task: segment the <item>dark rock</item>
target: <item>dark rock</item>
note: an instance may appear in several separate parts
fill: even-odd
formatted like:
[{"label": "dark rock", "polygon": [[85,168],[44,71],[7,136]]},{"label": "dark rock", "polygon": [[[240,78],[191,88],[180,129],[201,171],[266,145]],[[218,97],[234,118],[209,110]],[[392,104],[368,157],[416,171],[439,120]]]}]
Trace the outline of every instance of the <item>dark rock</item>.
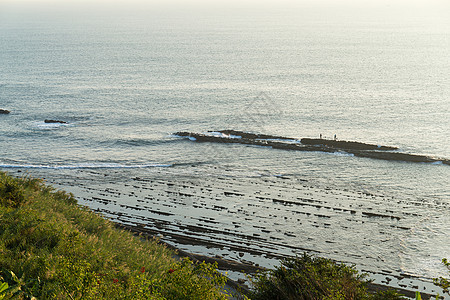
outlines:
[{"label": "dark rock", "polygon": [[8,114],[11,112],[9,110],[1,109],[0,110],[0,114]]},{"label": "dark rock", "polygon": [[47,119],[43,122],[48,123],[54,123],[67,124],[67,122],[58,120],[53,120]]},{"label": "dark rock", "polygon": [[342,141],[332,140],[320,139],[302,138],[301,141],[302,144],[309,145],[324,146],[333,147],[339,149],[344,149],[365,150],[397,150],[397,147],[376,145],[364,143],[351,141]]},{"label": "dark rock", "polygon": [[[317,139],[301,138],[301,144],[284,143],[283,140],[295,140],[284,137],[268,135],[255,134],[232,130],[217,131],[219,132],[239,136],[242,138],[232,138],[189,132],[178,132],[174,134],[183,137],[187,137],[192,140],[198,142],[223,143],[235,143],[247,145],[253,145],[266,147],[270,147],[274,149],[301,151],[318,151],[332,153],[343,151],[354,156],[385,160],[426,163],[440,163],[450,165],[450,159],[432,157],[424,155],[405,153],[392,151],[397,149],[396,147],[368,144],[359,142]],[[269,137],[271,139],[261,139]]]}]

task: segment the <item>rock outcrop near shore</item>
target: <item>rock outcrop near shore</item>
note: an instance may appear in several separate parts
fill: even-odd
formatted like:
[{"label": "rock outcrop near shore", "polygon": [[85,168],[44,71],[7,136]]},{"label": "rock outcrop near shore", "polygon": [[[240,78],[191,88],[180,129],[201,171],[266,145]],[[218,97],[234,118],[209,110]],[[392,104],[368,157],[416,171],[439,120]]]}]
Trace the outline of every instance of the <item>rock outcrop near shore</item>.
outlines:
[{"label": "rock outcrop near shore", "polygon": [[57,120],[45,119],[44,122],[47,123],[56,123],[63,124],[67,124],[67,122],[59,120]]},{"label": "rock outcrop near shore", "polygon": [[450,160],[422,155],[399,152],[397,147],[370,144],[351,141],[303,138],[298,139],[279,136],[250,133],[233,130],[223,130],[221,131],[211,131],[206,133],[178,132],[174,134],[181,137],[186,137],[197,142],[228,143],[234,143],[270,147],[274,149],[301,151],[316,151],[332,153],[339,152],[344,152],[358,157],[362,157],[385,160],[412,162],[433,163],[437,163],[441,162],[450,166]]}]

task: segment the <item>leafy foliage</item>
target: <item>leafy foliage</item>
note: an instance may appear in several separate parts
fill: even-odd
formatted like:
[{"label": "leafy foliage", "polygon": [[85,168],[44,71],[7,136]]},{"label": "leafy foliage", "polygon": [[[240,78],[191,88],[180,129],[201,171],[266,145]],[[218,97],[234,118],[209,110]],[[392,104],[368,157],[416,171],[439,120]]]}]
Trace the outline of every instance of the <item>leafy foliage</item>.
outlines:
[{"label": "leafy foliage", "polygon": [[403,299],[400,295],[392,291],[382,292],[374,295],[367,293],[367,281],[364,280],[366,274],[359,274],[357,270],[350,266],[342,264],[338,264],[328,259],[318,257],[314,257],[304,254],[303,256],[293,259],[284,259],[279,267],[273,270],[258,274],[252,281],[254,288],[251,298],[257,300],[273,299],[274,300],[289,300],[293,299],[304,300],[329,300],[333,299],[337,300],[358,299],[392,299],[390,300]]},{"label": "leafy foliage", "polygon": [[3,283],[4,287],[5,287],[2,292],[0,288],[0,299],[2,299],[6,296],[16,299],[16,298],[21,299],[37,299],[32,295],[39,290],[40,282],[39,278],[37,279],[30,279],[26,280],[24,276],[18,277],[15,273],[11,271],[7,271],[3,270],[1,274],[5,274],[0,278],[7,282]]},{"label": "leafy foliage", "polygon": [[18,181],[11,177],[4,175],[6,174],[0,173],[0,205],[4,207],[10,207],[15,208],[21,205],[25,201],[25,197],[24,193],[23,188]]},{"label": "leafy foliage", "polygon": [[[146,276],[146,272],[141,270],[141,274],[133,279],[132,286],[135,293],[133,296],[140,299],[146,299],[152,295],[158,295],[168,299],[181,299],[179,300],[200,299],[210,300],[219,299],[227,299],[226,294],[222,293],[215,293],[213,286],[223,286],[227,279],[217,271],[217,264],[214,265],[205,263],[193,264],[190,260],[185,258],[179,262],[162,274],[159,280],[149,280]],[[167,290],[167,287],[178,287]]]},{"label": "leafy foliage", "polygon": [[3,299],[4,299],[6,291],[7,290],[9,286],[8,283],[0,281],[0,300]]},{"label": "leafy foliage", "polygon": [[[448,278],[440,277],[438,278],[434,278],[433,280],[435,285],[440,287],[443,289],[444,293],[446,293],[450,295],[450,279]],[[449,276],[450,274],[450,263],[446,258],[442,258],[442,263],[446,266],[449,271]]]}]

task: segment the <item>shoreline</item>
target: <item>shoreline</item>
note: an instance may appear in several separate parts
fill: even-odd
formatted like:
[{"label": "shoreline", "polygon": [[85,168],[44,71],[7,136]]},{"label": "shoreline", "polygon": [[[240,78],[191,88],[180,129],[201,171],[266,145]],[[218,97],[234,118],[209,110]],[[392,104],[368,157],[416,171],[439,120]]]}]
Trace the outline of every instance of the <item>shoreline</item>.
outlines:
[{"label": "shoreline", "polygon": [[[361,231],[366,226],[381,226],[380,230],[390,228],[392,235],[405,234],[411,228],[408,224],[416,222],[417,216],[403,210],[405,202],[399,202],[401,207],[396,208],[397,200],[378,195],[341,191],[325,188],[310,188],[305,181],[295,181],[288,177],[241,180],[223,177],[215,178],[198,178],[158,174],[131,176],[130,171],[80,170],[74,172],[70,170],[49,172],[44,170],[50,185],[76,194],[80,204],[100,213],[106,218],[144,233],[149,236],[163,235],[163,242],[192,256],[220,262],[225,270],[244,268],[259,270],[260,260],[276,262],[282,257],[291,257],[304,252],[319,256],[329,257],[335,261],[361,266],[360,271],[376,276],[378,285],[413,291],[434,292],[427,286],[426,291],[421,284],[426,282],[416,277],[402,276],[392,268],[389,261],[380,264],[375,268],[367,268],[372,260],[383,254],[373,253],[373,259],[362,253],[356,256],[331,239],[320,240],[317,234],[338,230],[337,224]],[[283,220],[288,224],[290,220],[283,217],[296,214],[303,224],[300,229],[311,228],[305,237],[292,231],[277,232],[280,225],[262,226],[266,222],[268,213],[276,224]],[[389,215],[367,204],[375,201],[389,203]],[[390,248],[396,245],[377,240],[376,236],[371,235],[372,243]],[[311,247],[311,238],[315,238],[322,248]],[[253,214],[264,208],[260,216]],[[340,251],[333,258],[333,251]],[[254,264],[242,264],[245,260]],[[305,195],[297,198],[300,192]],[[229,217],[229,220],[218,218]],[[329,227],[328,223],[336,225]]]},{"label": "shoreline", "polygon": [[[157,241],[170,249],[176,252],[177,256],[190,258],[192,261],[196,262],[217,263],[219,271],[232,271],[239,272],[246,275],[253,275],[260,271],[265,271],[270,270],[267,268],[230,260],[219,257],[212,257],[188,252],[176,247],[161,240]],[[371,282],[367,286],[369,292],[375,293],[379,291],[395,290],[397,292],[409,298],[415,299],[416,293],[417,290],[395,287],[387,285],[379,284]],[[116,227],[127,230],[140,237],[148,239],[152,239],[159,238],[152,232],[150,232],[138,226],[132,226],[116,223],[114,223]],[[234,280],[227,276],[227,285],[228,285],[237,291],[249,292],[250,288],[246,283]],[[425,299],[434,299],[437,294],[432,294],[421,291],[421,296]],[[440,299],[444,299],[441,295]]]},{"label": "shoreline", "polygon": [[63,190],[57,190],[38,178],[24,177],[18,178],[0,171],[0,217],[1,221],[0,231],[2,260],[0,264],[0,298],[11,299],[21,298],[32,299],[203,299],[227,299],[228,292],[222,288],[227,281],[212,265],[204,264],[196,266],[190,261],[176,259],[173,251],[154,240],[137,238],[132,232],[119,229],[108,219],[79,204],[74,195]]}]

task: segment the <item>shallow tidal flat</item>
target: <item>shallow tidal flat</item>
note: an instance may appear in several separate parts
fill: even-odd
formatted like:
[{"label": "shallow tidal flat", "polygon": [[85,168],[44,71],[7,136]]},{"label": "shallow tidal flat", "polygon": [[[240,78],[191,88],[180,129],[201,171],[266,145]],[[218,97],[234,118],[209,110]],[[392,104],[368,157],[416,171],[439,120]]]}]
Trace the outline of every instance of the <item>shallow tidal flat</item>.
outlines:
[{"label": "shallow tidal flat", "polygon": [[268,267],[278,264],[278,259],[287,256],[294,256],[304,252],[330,258],[347,263],[353,263],[361,270],[369,272],[379,283],[414,289],[419,287],[431,293],[430,285],[417,278],[410,278],[404,268],[415,257],[410,257],[409,240],[426,207],[427,214],[445,204],[401,199],[359,192],[312,186],[302,179],[291,177],[267,177],[241,178],[222,176],[201,176],[168,169],[150,170],[90,169],[68,170],[45,170],[47,182],[75,194],[80,204],[85,205],[116,222],[135,227],[140,231],[152,235],[163,234],[162,241],[189,252]]}]

